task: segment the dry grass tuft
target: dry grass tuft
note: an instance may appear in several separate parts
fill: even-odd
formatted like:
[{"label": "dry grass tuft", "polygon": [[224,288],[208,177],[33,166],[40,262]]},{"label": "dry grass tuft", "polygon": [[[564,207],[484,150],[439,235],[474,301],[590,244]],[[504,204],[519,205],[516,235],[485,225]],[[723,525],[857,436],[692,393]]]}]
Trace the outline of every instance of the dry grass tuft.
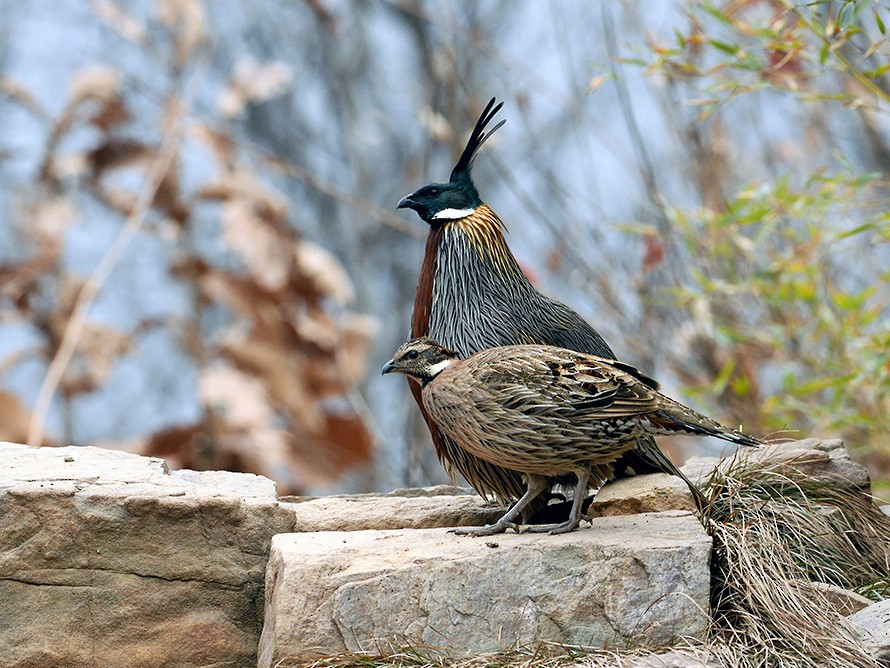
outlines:
[{"label": "dry grass tuft", "polygon": [[712,594],[712,637],[718,644],[711,650],[724,666],[816,666],[872,667],[878,664],[866,653],[841,614],[808,583],[823,582],[851,589],[876,600],[888,595],[887,583],[890,572],[890,521],[864,492],[841,477],[815,477],[794,466],[794,462],[754,461],[741,454],[726,468],[717,471],[706,485],[712,501],[704,519],[714,539]]}]

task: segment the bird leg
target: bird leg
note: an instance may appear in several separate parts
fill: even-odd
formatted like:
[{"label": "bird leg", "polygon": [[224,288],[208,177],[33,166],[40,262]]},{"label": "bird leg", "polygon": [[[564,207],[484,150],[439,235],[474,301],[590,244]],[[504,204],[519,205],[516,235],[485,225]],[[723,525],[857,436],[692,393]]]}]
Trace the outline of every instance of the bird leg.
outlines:
[{"label": "bird leg", "polygon": [[571,532],[578,527],[582,518],[582,507],[584,499],[586,495],[588,483],[590,476],[590,469],[585,470],[580,470],[576,473],[578,480],[573,499],[573,502],[569,517],[565,522],[554,524],[534,525],[530,526],[526,525],[521,528],[520,532],[541,533],[547,532],[552,535]]},{"label": "bird leg", "polygon": [[526,474],[527,484],[527,490],[519,500],[494,524],[483,527],[472,527],[456,528],[449,531],[458,535],[485,536],[503,533],[509,528],[521,532],[520,525],[514,522],[525,507],[548,487],[548,482],[545,477],[533,474]]}]

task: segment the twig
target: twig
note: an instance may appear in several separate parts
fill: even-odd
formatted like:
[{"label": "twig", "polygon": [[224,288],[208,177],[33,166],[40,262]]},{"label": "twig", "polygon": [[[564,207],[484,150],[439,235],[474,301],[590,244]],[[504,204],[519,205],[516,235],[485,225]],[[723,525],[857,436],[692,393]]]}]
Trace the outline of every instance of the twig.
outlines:
[{"label": "twig", "polygon": [[622,110],[627,129],[637,153],[640,169],[648,196],[657,210],[656,223],[663,239],[668,239],[671,232],[671,226],[665,210],[665,200],[658,187],[654,168],[636,119],[625,82],[619,75],[616,66],[619,55],[615,35],[615,27],[611,9],[604,2],[601,6],[602,22],[606,48],[609,56],[609,65],[619,104]]},{"label": "twig", "polygon": [[40,389],[30,421],[27,441],[29,445],[36,446],[42,443],[46,416],[57,388],[75,350],[84,326],[87,314],[99,291],[118,262],[135,234],[142,226],[159,188],[177,152],[183,131],[185,103],[178,101],[172,111],[174,122],[162,140],[161,148],[153,162],[134,206],[125,223],[91,275],[82,287],[64,332],[62,340],[51,362]]}]

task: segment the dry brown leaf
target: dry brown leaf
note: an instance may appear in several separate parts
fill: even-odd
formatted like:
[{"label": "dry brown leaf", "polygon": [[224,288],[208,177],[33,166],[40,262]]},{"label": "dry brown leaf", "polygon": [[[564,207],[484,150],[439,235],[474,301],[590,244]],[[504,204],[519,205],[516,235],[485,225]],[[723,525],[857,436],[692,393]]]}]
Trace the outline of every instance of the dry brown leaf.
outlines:
[{"label": "dry brown leaf", "polygon": [[93,176],[98,177],[108,170],[125,168],[135,164],[147,164],[156,158],[156,150],[139,141],[122,138],[106,137],[104,142],[87,154]]},{"label": "dry brown leaf", "polygon": [[50,164],[49,172],[53,178],[60,181],[79,178],[84,176],[90,171],[90,165],[86,155],[83,153],[73,153],[65,155],[56,155],[52,157]]},{"label": "dry brown leaf", "polygon": [[284,63],[278,61],[260,64],[250,60],[242,60],[236,64],[233,78],[218,100],[218,108],[224,116],[231,118],[241,115],[244,111],[248,103],[265,101],[282,94],[289,88],[292,80],[292,73],[290,67]]},{"label": "dry brown leaf", "polygon": [[122,189],[101,189],[100,194],[103,201],[109,206],[115,209],[125,217],[129,216],[132,212],[138,200],[138,195],[130,191]]},{"label": "dry brown leaf", "polygon": [[258,216],[275,223],[286,223],[289,211],[289,205],[287,199],[281,195],[270,190],[261,184],[251,173],[241,170],[235,170],[215,181],[207,184],[198,191],[198,198],[214,201],[226,201],[232,199],[242,199],[250,202]]},{"label": "dry brown leaf", "polygon": [[280,314],[274,303],[270,302],[268,293],[249,278],[240,277],[232,273],[205,266],[197,268],[200,279],[200,285],[204,294],[211,300],[224,304],[237,313],[251,318],[254,324],[268,322],[276,322],[280,320]]},{"label": "dry brown leaf", "polygon": [[329,351],[334,350],[341,340],[341,332],[331,315],[319,308],[305,308],[299,310],[292,322],[295,331],[302,341],[316,346],[322,350]]},{"label": "dry brown leaf", "polygon": [[61,245],[63,234],[79,217],[79,212],[71,202],[66,197],[51,197],[36,204],[31,210],[26,223],[28,231],[36,238],[52,245]]},{"label": "dry brown leaf", "polygon": [[152,434],[143,441],[143,445],[139,454],[146,456],[153,456],[166,457],[186,449],[192,451],[198,447],[198,442],[202,436],[201,425],[193,424],[191,425],[180,425],[166,428]]},{"label": "dry brown leaf", "polygon": [[[132,340],[129,335],[111,328],[93,323],[85,323],[76,347],[74,355],[66,370],[61,386],[63,393],[67,396],[90,393],[95,391],[107,380],[120,356],[132,351]],[[53,328],[57,329],[68,322],[58,318],[53,318]]]},{"label": "dry brown leaf", "polygon": [[178,64],[185,65],[204,41],[206,28],[206,19],[203,4],[195,0],[157,0],[158,19],[176,33],[176,47]]},{"label": "dry brown leaf", "polygon": [[[50,245],[44,244],[34,256],[20,262],[0,265],[0,297],[9,301],[22,311],[26,313],[29,309],[29,296],[38,289],[42,278],[57,265],[60,254],[60,246],[56,244]],[[6,314],[0,311],[0,323]]]},{"label": "dry brown leaf", "polygon": [[126,39],[136,42],[141,42],[145,39],[146,29],[142,22],[124,11],[117,2],[110,0],[91,0],[91,5],[94,13],[108,24],[115,31]]},{"label": "dry brown leaf", "polygon": [[111,100],[117,97],[120,88],[121,74],[119,70],[113,67],[104,66],[94,66],[82,69],[73,76],[69,84],[70,105],[74,106],[87,99]]},{"label": "dry brown leaf", "polygon": [[195,123],[190,126],[191,134],[195,139],[209,148],[213,154],[223,171],[230,171],[234,170],[234,151],[235,145],[233,139],[229,134],[216,130],[205,124],[201,123]]},{"label": "dry brown leaf", "polygon": [[[326,418],[326,425],[323,435],[326,441],[335,445],[339,469],[350,468],[370,460],[373,450],[373,441],[362,420],[354,415],[328,414]],[[337,476],[343,474],[338,471]]]},{"label": "dry brown leaf", "polygon": [[195,470],[207,469],[242,470],[241,463],[230,457],[226,458],[220,457],[211,452],[208,458],[207,437],[201,424],[178,425],[162,429],[145,437],[96,443],[98,447],[123,451],[141,455],[163,458],[169,467],[175,469],[185,468]]},{"label": "dry brown leaf", "polygon": [[55,307],[48,324],[50,333],[55,341],[60,341],[62,337],[69,318],[74,308],[79,293],[85,282],[83,278],[65,274],[61,279],[57,291]]},{"label": "dry brown leaf", "polygon": [[286,480],[293,485],[293,474],[288,471],[289,438],[286,432],[276,426],[276,415],[262,382],[257,378],[230,367],[218,367],[202,372],[200,380],[200,393],[203,402],[222,417],[214,421],[220,436],[215,442],[216,447],[241,460],[241,469],[268,476],[277,480]]},{"label": "dry brown leaf", "polygon": [[292,253],[290,240],[256,214],[251,202],[245,199],[231,199],[223,204],[221,214],[223,229],[223,237],[228,245],[244,262],[248,270],[260,285],[271,291],[281,290],[287,282],[292,268],[291,259]]},{"label": "dry brown leaf", "polygon": [[312,394],[318,400],[340,396],[347,390],[346,381],[336,363],[336,359],[331,355],[316,355],[308,356],[305,363],[305,375]]},{"label": "dry brown leaf", "polygon": [[104,100],[101,106],[89,119],[89,123],[103,131],[107,132],[115,127],[131,120],[131,115],[123,100],[119,97],[115,96],[110,99]]},{"label": "dry brown leaf", "polygon": [[42,118],[48,118],[48,115],[40,104],[25,87],[9,77],[4,77],[0,79],[0,91],[36,115]]},{"label": "dry brown leaf", "polygon": [[369,461],[373,452],[372,439],[360,419],[353,415],[325,414],[324,428],[317,434],[302,432],[297,425],[295,429],[294,442],[292,453],[294,465],[298,470],[312,473],[311,483],[317,485],[330,484],[350,469]]},{"label": "dry brown leaf", "polygon": [[317,292],[323,297],[329,298],[340,304],[350,303],[354,297],[354,289],[351,281],[343,268],[336,258],[330,253],[316,244],[306,241],[301,241],[294,250],[294,261],[298,270],[312,285]]},{"label": "dry brown leaf", "polygon": [[110,327],[93,323],[85,323],[78,345],[77,350],[88,358],[90,362],[90,371],[97,384],[101,384],[107,379],[119,357],[132,352],[133,341],[129,334]]},{"label": "dry brown leaf", "polygon": [[255,426],[249,429],[232,429],[225,424],[225,435],[216,442],[222,454],[241,459],[244,470],[276,480],[277,486],[289,489],[303,489],[306,483],[305,471],[292,468],[290,457],[292,437],[286,430],[270,425]]},{"label": "dry brown leaf", "polygon": [[230,86],[222,91],[217,101],[217,108],[222,115],[227,118],[234,118],[239,116],[245,112],[247,100],[242,91]]},{"label": "dry brown leaf", "polygon": [[[0,441],[5,441],[17,443],[23,443],[27,441],[30,418],[30,413],[17,395],[0,389]],[[55,445],[54,440],[46,436],[42,445]]]},{"label": "dry brown leaf", "polygon": [[249,339],[239,338],[232,336],[222,344],[222,350],[234,365],[262,379],[266,390],[274,403],[280,406],[289,413],[293,421],[302,425],[311,432],[316,432],[322,428],[322,416],[318,402],[319,396],[308,383],[307,374],[308,360],[296,349],[283,347],[271,341],[261,340],[254,336]]},{"label": "dry brown leaf", "polygon": [[228,366],[219,366],[203,370],[199,377],[199,393],[202,403],[215,409],[233,426],[244,429],[252,429],[267,426],[273,422],[275,414],[262,382],[255,377]]}]

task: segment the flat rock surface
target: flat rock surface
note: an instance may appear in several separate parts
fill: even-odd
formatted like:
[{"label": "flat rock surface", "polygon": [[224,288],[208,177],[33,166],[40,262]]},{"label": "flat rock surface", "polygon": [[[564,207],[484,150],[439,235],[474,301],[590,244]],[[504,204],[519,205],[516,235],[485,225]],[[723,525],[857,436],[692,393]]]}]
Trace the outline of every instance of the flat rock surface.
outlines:
[{"label": "flat rock surface", "polygon": [[225,472],[169,471],[163,460],[89,447],[36,448],[0,442],[0,648],[0,666],[154,666],[255,665],[256,645],[262,622],[262,586],[271,535],[293,529],[293,516],[277,503],[273,482],[257,476]]},{"label": "flat rock surface", "polygon": [[695,511],[695,505],[691,493],[685,482],[679,477],[663,473],[639,475],[610,482],[603,486],[596,494],[589,508],[588,515],[595,516],[626,515],[648,512],[658,512],[668,510],[682,510]]},{"label": "flat rock surface", "polygon": [[890,661],[890,599],[886,599],[880,602],[875,603],[847,617],[850,622],[860,633],[860,638],[875,658],[884,665]]},{"label": "flat rock surface", "polygon": [[591,527],[558,536],[512,533],[486,538],[459,537],[440,529],[300,533],[275,536],[266,578],[266,616],[260,647],[260,666],[273,666],[282,660],[297,661],[344,652],[415,646],[437,647],[457,656],[533,645],[539,641],[596,646],[636,643],[662,646],[678,636],[702,637],[707,623],[711,540],[693,515],[682,510],[632,516],[595,518]]},{"label": "flat rock surface", "polygon": [[487,503],[473,491],[468,489],[441,486],[441,487],[398,490],[384,494],[363,494],[304,499],[294,498],[283,505],[294,514],[295,531],[309,532],[320,531],[355,531],[369,529],[433,528],[437,527],[480,526],[495,522],[505,511],[493,503]]}]

